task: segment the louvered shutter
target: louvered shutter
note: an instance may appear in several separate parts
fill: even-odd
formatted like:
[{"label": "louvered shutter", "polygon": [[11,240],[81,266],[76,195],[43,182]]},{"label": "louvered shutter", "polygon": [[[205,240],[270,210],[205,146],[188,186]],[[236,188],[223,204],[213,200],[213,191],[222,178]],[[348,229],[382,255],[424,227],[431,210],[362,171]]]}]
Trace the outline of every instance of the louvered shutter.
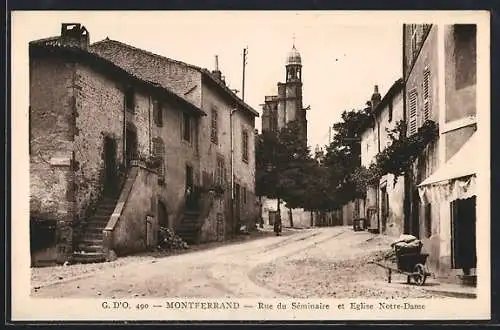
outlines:
[{"label": "louvered shutter", "polygon": [[408,131],[409,135],[412,135],[416,133],[418,128],[417,125],[417,92],[414,90],[410,92],[409,97],[409,111],[408,115],[409,115],[408,123],[409,123],[408,127]]},{"label": "louvered shutter", "polygon": [[165,156],[165,151],[164,144],[161,138],[155,138],[152,140],[153,148],[153,155],[157,157],[161,160],[161,164],[159,168],[158,169],[158,174],[160,178],[164,178],[165,174],[165,166],[164,162]]},{"label": "louvered shutter", "polygon": [[430,97],[431,88],[430,83],[431,83],[430,78],[430,69],[429,71],[428,69],[424,71],[423,84],[423,118],[424,122],[430,119],[431,110]]}]

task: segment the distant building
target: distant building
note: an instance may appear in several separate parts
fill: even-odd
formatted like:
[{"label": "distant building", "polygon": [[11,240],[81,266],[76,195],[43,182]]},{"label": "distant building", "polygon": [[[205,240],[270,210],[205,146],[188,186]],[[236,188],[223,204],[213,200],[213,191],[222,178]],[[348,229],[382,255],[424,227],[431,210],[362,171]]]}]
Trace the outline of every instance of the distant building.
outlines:
[{"label": "distant building", "polygon": [[[361,140],[361,165],[367,168],[376,161],[376,155],[391,143],[389,136],[388,130],[394,129],[397,123],[404,120],[403,85],[402,79],[399,79],[391,86],[385,96],[381,98],[378,90],[378,86],[375,87],[371,100],[373,118],[362,127]],[[368,222],[368,228],[381,233],[392,235],[399,235],[403,232],[404,214],[404,180],[403,176],[396,178],[391,174],[387,174],[382,177],[378,183],[373,186],[368,187],[366,197],[363,202],[361,214]]]},{"label": "distant building", "polygon": [[288,54],[285,67],[286,75],[285,83],[278,82],[278,95],[269,96],[265,96],[265,101],[263,106],[262,125],[262,131],[278,131],[285,127],[288,122],[295,121],[299,121],[302,132],[301,138],[307,145],[307,122],[306,109],[303,108],[302,87],[302,66],[301,55],[293,44],[292,50]]},{"label": "distant building", "polygon": [[437,141],[428,147],[415,163],[413,167],[412,175],[407,178],[406,194],[407,202],[404,231],[420,238],[424,243],[424,247],[429,254],[429,266],[440,276],[462,275],[475,277],[476,261],[476,197],[475,178],[477,171],[477,151],[480,147],[476,140],[476,46],[477,40],[476,25],[470,24],[440,25],[411,25],[404,25],[403,73],[405,85],[404,95],[408,137],[415,134],[426,120],[431,120],[439,125],[439,135]]},{"label": "distant building", "polygon": [[79,24],[63,24],[60,36],[30,42],[30,183],[32,258],[34,264],[69,261],[101,261],[115,254],[121,255],[156,247],[159,226],[173,228],[188,242],[223,240],[234,235],[241,224],[252,227],[258,214],[255,205],[254,119],[259,114],[230,91],[218,73],[167,58],[109,39],[90,44],[88,31]]}]

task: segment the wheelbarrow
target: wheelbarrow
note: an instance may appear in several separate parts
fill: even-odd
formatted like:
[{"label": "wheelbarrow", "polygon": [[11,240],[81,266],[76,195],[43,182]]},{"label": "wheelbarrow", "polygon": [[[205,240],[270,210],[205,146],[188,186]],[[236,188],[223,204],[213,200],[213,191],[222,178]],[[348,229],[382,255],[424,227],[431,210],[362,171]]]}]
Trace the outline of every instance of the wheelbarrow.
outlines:
[{"label": "wheelbarrow", "polygon": [[387,273],[387,279],[388,283],[391,283],[392,276],[392,272],[402,274],[407,276],[407,283],[410,284],[413,279],[414,283],[420,286],[424,285],[426,280],[428,276],[432,275],[428,270],[425,264],[428,256],[428,254],[420,253],[403,253],[401,254],[397,253],[395,265],[392,263],[383,263],[375,261],[370,261],[369,264],[375,264],[385,269]]}]

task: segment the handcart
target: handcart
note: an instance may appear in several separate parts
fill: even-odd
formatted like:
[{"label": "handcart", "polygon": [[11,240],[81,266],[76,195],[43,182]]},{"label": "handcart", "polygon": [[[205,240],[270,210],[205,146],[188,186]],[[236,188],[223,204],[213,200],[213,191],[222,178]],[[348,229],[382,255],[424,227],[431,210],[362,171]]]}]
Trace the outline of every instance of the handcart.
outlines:
[{"label": "handcart", "polygon": [[376,265],[386,269],[387,273],[387,277],[388,283],[391,283],[392,272],[396,272],[407,276],[407,283],[410,284],[412,279],[418,285],[424,285],[427,277],[431,275],[426,266],[425,265],[428,255],[428,254],[417,252],[419,253],[396,253],[395,267],[393,263],[383,263],[375,261],[368,262]]}]

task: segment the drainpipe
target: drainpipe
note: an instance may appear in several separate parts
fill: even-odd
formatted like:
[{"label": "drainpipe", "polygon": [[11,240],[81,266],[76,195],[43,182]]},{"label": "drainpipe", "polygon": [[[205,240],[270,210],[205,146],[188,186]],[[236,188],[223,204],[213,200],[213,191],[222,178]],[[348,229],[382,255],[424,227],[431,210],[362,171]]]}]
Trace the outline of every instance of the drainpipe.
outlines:
[{"label": "drainpipe", "polygon": [[231,177],[230,179],[231,185],[230,189],[231,193],[231,211],[233,223],[234,226],[234,194],[234,152],[233,131],[233,115],[237,110],[236,106],[235,108],[230,109],[230,169]]},{"label": "drainpipe", "polygon": [[[377,209],[377,226],[380,234],[381,232],[381,223],[380,196],[380,179],[377,183],[376,203]],[[377,133],[378,153],[382,152],[381,151],[380,138],[380,122],[376,120],[377,129]]]},{"label": "drainpipe", "polygon": [[[403,232],[405,234],[410,234],[410,226],[409,224],[411,216],[411,197],[410,192],[411,188],[410,183],[410,173],[408,169],[404,173],[404,183],[403,181],[404,189],[403,210],[404,215]],[[402,78],[403,113],[404,129],[401,135],[406,138],[407,110],[407,94],[406,96],[407,88],[407,79],[408,73],[405,42],[403,42],[402,45],[402,51],[403,57],[402,65],[403,79]],[[406,40],[406,24],[403,24],[402,32],[403,40],[404,41]]]},{"label": "drainpipe", "polygon": [[122,162],[125,168],[128,164],[127,165],[126,152],[126,147],[127,149],[126,140],[126,95],[124,92],[123,99],[123,127],[122,150],[123,156],[122,154],[123,159]]},{"label": "drainpipe", "polygon": [[152,153],[151,146],[152,141],[151,136],[152,125],[151,122],[151,106],[152,102],[151,97],[150,95],[148,98],[148,123],[149,127],[148,132],[148,143],[149,155],[153,154]]}]

